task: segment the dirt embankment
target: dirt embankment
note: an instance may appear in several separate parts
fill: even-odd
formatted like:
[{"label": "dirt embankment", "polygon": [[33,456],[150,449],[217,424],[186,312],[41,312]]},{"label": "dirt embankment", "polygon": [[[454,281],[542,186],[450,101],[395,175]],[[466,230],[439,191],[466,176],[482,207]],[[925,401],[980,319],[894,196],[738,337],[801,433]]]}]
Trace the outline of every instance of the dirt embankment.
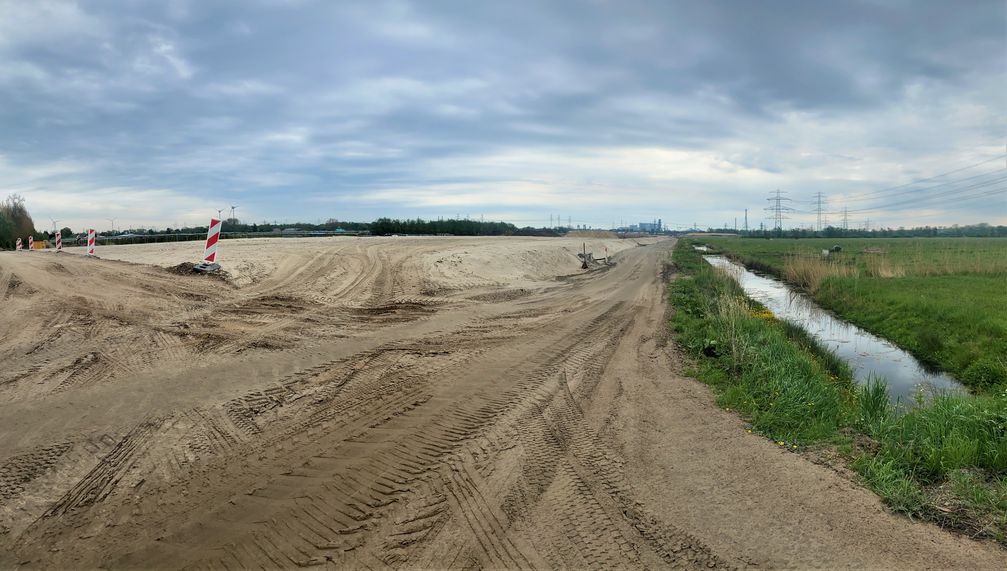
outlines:
[{"label": "dirt embankment", "polygon": [[230,282],[174,274],[162,268],[199,258],[198,243],[131,246],[101,253],[135,263],[44,253],[0,254],[0,402],[0,567],[348,567],[685,568],[815,566],[1004,568],[1003,552],[889,515],[872,495],[831,472],[745,433],[738,419],[716,408],[705,388],[679,375],[673,348],[655,340],[665,313],[660,267],[670,253],[668,241],[640,248],[631,241],[586,240],[597,257],[608,246],[617,263],[603,271],[581,272],[576,255],[585,239],[385,239],[224,241],[219,252]]}]

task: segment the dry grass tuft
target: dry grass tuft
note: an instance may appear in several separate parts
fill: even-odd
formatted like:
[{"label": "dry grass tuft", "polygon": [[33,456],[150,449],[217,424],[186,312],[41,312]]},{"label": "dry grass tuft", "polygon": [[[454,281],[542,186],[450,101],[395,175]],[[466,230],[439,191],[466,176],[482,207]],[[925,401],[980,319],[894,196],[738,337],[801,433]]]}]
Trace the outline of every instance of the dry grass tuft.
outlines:
[{"label": "dry grass tuft", "polygon": [[899,277],[903,277],[907,274],[905,266],[892,263],[887,256],[874,256],[866,259],[866,263],[865,274],[869,277],[888,278]]},{"label": "dry grass tuft", "polygon": [[859,277],[859,272],[856,267],[827,258],[795,254],[788,257],[784,266],[784,276],[786,280],[799,286],[812,293],[816,292],[824,280],[829,277]]}]

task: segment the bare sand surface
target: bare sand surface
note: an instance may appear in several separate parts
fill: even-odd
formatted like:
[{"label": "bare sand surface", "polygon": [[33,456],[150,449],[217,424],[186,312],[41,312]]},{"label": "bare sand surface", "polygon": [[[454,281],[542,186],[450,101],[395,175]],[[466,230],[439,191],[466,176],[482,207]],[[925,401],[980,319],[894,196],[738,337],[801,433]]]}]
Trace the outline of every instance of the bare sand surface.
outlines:
[{"label": "bare sand surface", "polygon": [[[663,271],[674,241],[597,239],[345,238],[224,240],[219,251],[228,279],[177,273],[168,268],[200,258],[201,242],[99,248],[100,260],[79,252],[0,252],[0,568],[599,568],[1007,568],[1007,553],[993,544],[975,542],[889,513],[875,496],[846,477],[745,432],[743,421],[716,407],[707,388],[682,374],[678,355],[667,335]],[[614,263],[582,270],[575,254],[585,246],[598,257],[608,248]]]}]

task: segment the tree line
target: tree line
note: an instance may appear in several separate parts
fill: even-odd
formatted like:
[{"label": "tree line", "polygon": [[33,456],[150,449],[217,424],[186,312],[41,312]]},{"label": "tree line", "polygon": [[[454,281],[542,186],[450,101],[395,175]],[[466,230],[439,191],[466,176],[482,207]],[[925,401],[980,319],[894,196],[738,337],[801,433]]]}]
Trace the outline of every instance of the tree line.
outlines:
[{"label": "tree line", "polygon": [[[462,219],[434,220],[413,219],[401,220],[384,217],[371,222],[355,222],[330,219],[323,223],[296,222],[292,223],[244,223],[235,218],[222,220],[221,231],[225,233],[272,233],[285,230],[293,230],[305,232],[324,231],[368,232],[374,235],[407,234],[420,235],[430,235],[445,234],[468,236],[520,235],[533,229],[519,229],[512,224],[501,222],[485,222]],[[130,234],[190,234],[207,233],[208,226],[200,226],[162,229],[128,230]],[[103,237],[118,234],[110,231],[99,232]],[[557,235],[553,232],[548,235]]]},{"label": "tree line", "polygon": [[463,219],[433,220],[424,220],[419,218],[411,220],[402,220],[386,218],[380,218],[370,224],[370,232],[375,235],[398,234],[413,234],[430,235],[445,234],[467,236],[492,236],[513,235],[518,229],[513,224],[502,222],[486,222]]},{"label": "tree line", "polygon": [[24,199],[18,195],[12,194],[0,203],[0,248],[7,249],[14,248],[18,237],[25,241],[28,236],[38,236],[35,230],[33,221],[24,204]]}]

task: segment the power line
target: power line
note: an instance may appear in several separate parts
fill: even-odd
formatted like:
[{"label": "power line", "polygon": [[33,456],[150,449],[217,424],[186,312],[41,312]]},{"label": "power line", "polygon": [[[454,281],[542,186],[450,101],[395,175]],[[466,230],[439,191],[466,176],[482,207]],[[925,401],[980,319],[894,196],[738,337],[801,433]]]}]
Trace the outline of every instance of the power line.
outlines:
[{"label": "power line", "polygon": [[926,203],[958,193],[985,187],[1007,181],[1007,174],[997,179],[971,185],[964,187],[948,189],[936,194],[924,197],[903,198],[898,201],[869,208],[849,210],[849,212],[875,212],[890,209],[894,207],[912,203]]},{"label": "power line", "polygon": [[[1007,172],[1007,168],[981,173],[957,180],[945,182],[921,188],[913,188],[887,194],[883,197],[871,197],[849,198],[845,202],[857,202],[877,200],[884,198],[890,198],[896,196],[917,193],[922,193],[935,190],[954,185],[993,175],[999,175],[1002,173]],[[918,183],[909,183],[911,185]]]},{"label": "power line", "polygon": [[[1007,201],[1007,190],[998,190],[994,191],[988,191],[972,195],[969,195],[956,198],[960,202],[968,202],[989,196],[1002,195],[1003,199]],[[940,216],[945,217],[948,215],[944,212],[934,212],[936,213],[915,215],[914,218],[932,218]],[[1007,202],[1001,201],[997,204],[1002,208],[1007,207]]]},{"label": "power line", "polygon": [[[895,186],[867,192],[868,193],[859,193],[859,196],[865,196],[884,193],[890,190],[895,190],[918,184],[922,182],[927,182],[960,172],[999,160],[1007,159],[1007,154],[1002,154],[991,158],[963,167],[921,179]],[[858,196],[858,193],[851,196]],[[854,200],[852,197],[848,200]]]},{"label": "power line", "polygon": [[[911,189],[889,194],[884,198],[891,198],[903,195],[913,195],[898,199],[896,203],[883,203],[879,205],[871,206],[866,205],[862,208],[851,210],[851,212],[861,212],[885,209],[892,205],[915,201],[926,201],[945,196],[961,190],[968,190],[998,183],[1007,180],[1007,168],[1005,168],[938,184],[923,188]],[[818,214],[817,208],[809,210],[795,208],[792,212],[804,214]],[[869,201],[880,201],[882,198],[858,198],[848,200],[848,202]],[[840,215],[843,211],[827,211],[823,209],[823,215],[829,214]],[[816,199],[802,203],[817,205],[817,194]],[[961,185],[972,181],[978,181],[970,185],[962,186]],[[935,191],[940,191],[933,194],[927,194]],[[985,178],[986,180],[976,180]]]},{"label": "power line", "polygon": [[773,213],[774,227],[777,231],[782,230],[782,220],[789,218],[783,214],[786,212],[790,212],[794,210],[793,208],[783,205],[783,201],[791,201],[791,199],[781,196],[783,193],[778,188],[775,192],[775,196],[771,196],[766,200],[770,201],[771,206],[765,209],[766,210]]},{"label": "power line", "polygon": [[820,191],[816,193],[817,205],[817,209],[816,207],[817,215],[817,230],[821,232],[822,226],[822,216],[823,208],[822,203],[823,195]]}]

